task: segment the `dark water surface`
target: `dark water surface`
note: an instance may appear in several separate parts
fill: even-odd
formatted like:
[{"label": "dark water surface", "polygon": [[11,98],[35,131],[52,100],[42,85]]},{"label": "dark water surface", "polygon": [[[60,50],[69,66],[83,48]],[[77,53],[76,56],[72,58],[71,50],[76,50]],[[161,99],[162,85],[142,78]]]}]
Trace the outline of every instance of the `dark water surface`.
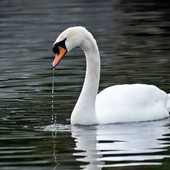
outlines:
[{"label": "dark water surface", "polygon": [[[102,65],[100,87],[99,91],[106,87],[114,84],[131,83],[142,83],[155,84],[166,92],[170,92],[170,5],[162,1],[150,0],[146,1],[136,0],[129,0],[125,1],[117,0],[113,1],[109,0],[104,1],[96,0],[65,0],[61,1],[57,0],[28,0],[1,0],[0,3],[0,169],[5,170],[51,170],[55,169],[59,170],[84,169],[88,170],[137,169],[170,169],[170,119],[151,122],[120,124],[100,126],[79,127],[71,127],[69,122],[70,114],[76,102],[81,89],[84,78],[85,70],[85,62],[84,55],[80,49],[76,49],[72,52],[68,54],[56,69],[54,80],[51,65],[53,60],[52,45],[59,33],[69,26],[82,25],[88,28],[94,35],[98,43],[101,55]],[[55,85],[54,93],[52,98],[52,84],[53,80]],[[51,108],[53,103],[54,110]]]}]

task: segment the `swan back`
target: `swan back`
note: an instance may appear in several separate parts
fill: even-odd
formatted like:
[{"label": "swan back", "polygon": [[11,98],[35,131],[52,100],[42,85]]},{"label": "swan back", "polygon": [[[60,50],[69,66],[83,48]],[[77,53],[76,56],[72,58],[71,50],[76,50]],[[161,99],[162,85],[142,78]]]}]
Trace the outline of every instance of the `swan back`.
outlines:
[{"label": "swan back", "polygon": [[116,85],[105,89],[97,95],[96,104],[96,110],[99,121],[103,124],[113,123],[126,122],[136,122],[143,121],[156,120],[165,118],[169,116],[168,109],[170,98],[165,92],[153,85],[140,84],[136,84],[128,85],[130,84],[125,84],[123,85]]}]

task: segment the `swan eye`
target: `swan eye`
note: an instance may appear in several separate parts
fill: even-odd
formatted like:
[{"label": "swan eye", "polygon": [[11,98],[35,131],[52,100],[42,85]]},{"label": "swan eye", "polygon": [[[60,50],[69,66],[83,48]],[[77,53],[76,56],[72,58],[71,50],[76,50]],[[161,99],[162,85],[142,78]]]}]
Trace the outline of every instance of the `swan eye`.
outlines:
[{"label": "swan eye", "polygon": [[56,43],[53,47],[53,49],[52,49],[54,54],[59,54],[59,48],[60,47],[56,46]]},{"label": "swan eye", "polygon": [[54,53],[54,54],[58,54],[58,56],[60,52],[59,47],[61,47],[65,49],[67,52],[66,44],[65,46],[66,37],[65,39],[61,41],[54,44],[52,49]]}]

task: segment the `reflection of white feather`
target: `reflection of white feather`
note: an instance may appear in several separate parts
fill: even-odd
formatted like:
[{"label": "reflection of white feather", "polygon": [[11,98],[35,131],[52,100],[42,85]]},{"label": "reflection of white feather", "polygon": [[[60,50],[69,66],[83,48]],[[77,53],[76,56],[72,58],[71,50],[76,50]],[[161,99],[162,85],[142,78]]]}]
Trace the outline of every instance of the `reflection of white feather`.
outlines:
[{"label": "reflection of white feather", "polygon": [[[72,113],[71,118],[71,124],[81,124],[85,125],[96,124],[105,124],[121,122],[135,122],[161,119],[169,116],[170,105],[169,103],[170,97],[166,93],[155,86],[151,85],[138,84],[128,85],[118,85],[109,87],[105,89],[97,95],[99,83],[100,75],[100,56],[97,44],[91,33],[82,27],[71,27],[61,33],[55,42],[54,46],[61,43],[65,38],[65,51],[69,52],[69,51],[78,46],[84,51],[86,58],[86,74],[83,87],[81,93]],[[60,53],[61,59],[62,57]]]},{"label": "reflection of white feather", "polygon": [[75,155],[77,161],[89,163],[87,166],[84,166],[84,170],[90,169],[102,169],[102,167],[126,166],[137,165],[137,166],[144,165],[150,165],[161,164],[161,159],[165,158],[170,156],[162,154],[165,150],[166,152],[169,145],[169,142],[166,140],[167,136],[170,132],[169,127],[165,125],[169,124],[169,119],[163,119],[165,120],[150,122],[132,123],[105,125],[101,125],[91,128],[85,126],[81,127],[77,126],[72,128],[72,136],[75,140],[75,144],[76,142],[74,157]]}]

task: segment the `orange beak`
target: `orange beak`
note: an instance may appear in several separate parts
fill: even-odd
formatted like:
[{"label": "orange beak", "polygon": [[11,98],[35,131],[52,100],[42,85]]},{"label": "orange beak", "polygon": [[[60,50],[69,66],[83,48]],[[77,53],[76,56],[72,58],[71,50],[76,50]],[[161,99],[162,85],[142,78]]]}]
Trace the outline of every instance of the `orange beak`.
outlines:
[{"label": "orange beak", "polygon": [[59,47],[59,54],[55,54],[55,58],[52,64],[52,66],[54,69],[57,65],[59,63],[66,53],[66,49],[62,47],[59,46],[58,49]]}]

